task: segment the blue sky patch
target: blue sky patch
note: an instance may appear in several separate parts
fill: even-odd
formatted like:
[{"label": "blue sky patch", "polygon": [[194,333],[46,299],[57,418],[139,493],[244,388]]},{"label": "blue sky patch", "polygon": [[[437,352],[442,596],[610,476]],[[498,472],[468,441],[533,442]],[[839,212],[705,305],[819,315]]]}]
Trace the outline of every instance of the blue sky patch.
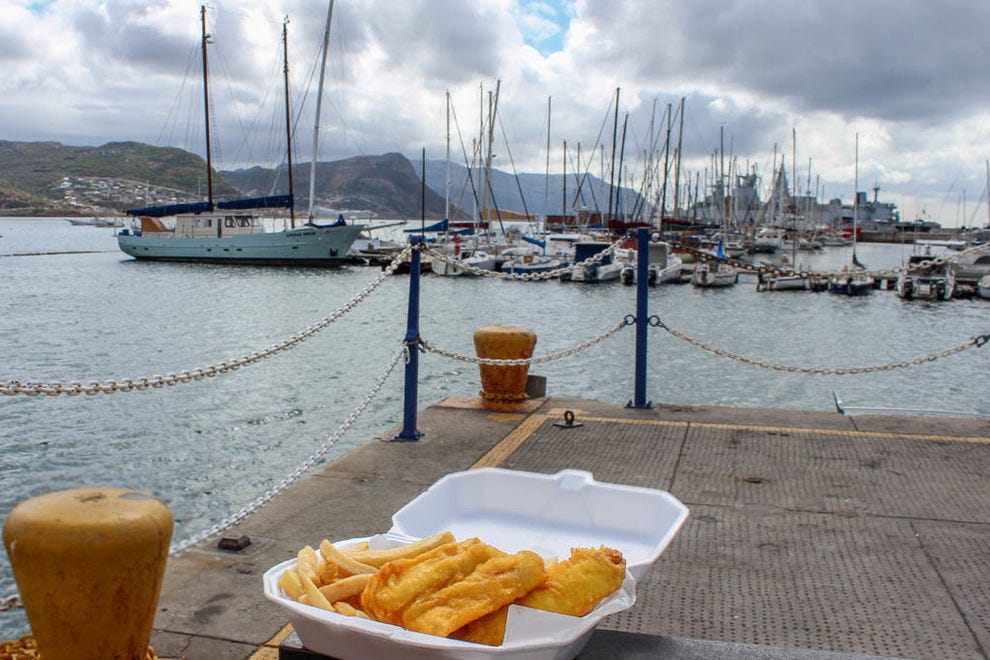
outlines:
[{"label": "blue sky patch", "polygon": [[536,49],[544,56],[563,50],[565,37],[571,20],[574,15],[574,0],[519,0],[518,21],[523,34],[525,43]]}]

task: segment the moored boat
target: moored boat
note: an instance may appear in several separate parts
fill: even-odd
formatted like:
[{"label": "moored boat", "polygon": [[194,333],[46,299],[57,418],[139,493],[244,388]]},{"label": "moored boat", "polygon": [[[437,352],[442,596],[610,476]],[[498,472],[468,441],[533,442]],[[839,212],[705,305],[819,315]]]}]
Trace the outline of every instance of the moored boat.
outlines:
[{"label": "moored boat", "polygon": [[[577,267],[560,277],[575,282],[597,283],[618,280],[621,274],[625,264],[614,258],[614,252],[601,258],[599,262]],[[611,245],[606,242],[577,242],[574,246],[574,263],[578,264],[591,258],[607,249]]]},{"label": "moored boat", "polygon": [[[210,143],[210,119],[205,116],[207,201],[130,209],[126,212],[136,219],[133,229],[124,228],[117,236],[118,245],[123,252],[137,259],[144,260],[238,264],[328,266],[340,265],[349,261],[348,251],[365,227],[359,224],[347,224],[341,216],[332,224],[317,224],[312,218],[312,190],[310,221],[299,227],[295,227],[291,141],[287,139],[289,194],[222,201],[214,201],[212,155]],[[201,8],[204,107],[209,107],[207,49],[210,37],[206,30],[206,6]],[[288,210],[291,227],[280,231],[273,229],[277,220],[274,215],[261,215],[261,209]],[[288,62],[284,64],[286,92],[286,126],[290,121],[288,106]],[[283,43],[287,43],[286,23],[283,23]],[[164,221],[166,217],[174,218],[169,224]]]},{"label": "moored boat", "polygon": [[111,228],[120,228],[125,226],[125,222],[122,218],[112,217],[94,217],[92,218],[67,218],[67,221],[74,226],[85,226]]},{"label": "moored boat", "polygon": [[348,251],[363,229],[363,225],[339,223],[320,225],[310,223],[298,228],[279,231],[268,231],[264,217],[239,210],[224,210],[225,202],[219,202],[216,209],[192,213],[176,213],[171,227],[161,219],[170,216],[169,207],[152,207],[131,210],[138,219],[140,229],[123,229],[117,236],[118,245],[123,252],[137,259],[159,261],[262,265],[332,266],[344,264],[349,260]]},{"label": "moored boat", "polygon": [[[649,245],[648,286],[654,286],[665,283],[681,283],[681,275],[684,265],[680,257],[672,251],[669,243],[658,241],[652,241]],[[624,284],[631,285],[636,283],[638,264],[638,254],[633,253],[632,260],[624,265],[620,277]],[[689,274],[687,280],[691,279]]]},{"label": "moored boat", "polygon": [[982,298],[986,299],[990,299],[990,274],[989,274],[982,277],[979,281],[977,287],[977,295]]},{"label": "moored boat", "polygon": [[706,260],[696,264],[693,271],[691,279],[691,284],[699,287],[726,287],[735,285],[738,281],[738,271],[730,266],[720,262],[714,262]]},{"label": "moored boat", "polygon": [[848,266],[843,268],[843,271],[829,279],[828,290],[831,293],[853,296],[860,296],[870,294],[874,287],[874,278],[864,270],[858,269],[850,269]]},{"label": "moored boat", "polygon": [[937,263],[931,249],[931,244],[916,245],[916,249],[922,248],[909,258],[908,267],[898,278],[896,282],[896,291],[898,296],[903,299],[915,299],[935,301],[940,300],[949,300],[954,296],[956,288],[956,281],[955,274],[948,262]]}]

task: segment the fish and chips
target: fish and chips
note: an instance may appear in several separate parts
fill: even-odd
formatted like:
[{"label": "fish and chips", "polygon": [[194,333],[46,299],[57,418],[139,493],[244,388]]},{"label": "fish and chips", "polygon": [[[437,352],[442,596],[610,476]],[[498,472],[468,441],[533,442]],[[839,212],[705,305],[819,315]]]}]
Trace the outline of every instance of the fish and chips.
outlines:
[{"label": "fish and chips", "polygon": [[572,548],[570,558],[545,560],[536,553],[524,550],[511,555],[474,537],[457,542],[449,531],[401,547],[373,551],[365,544],[341,548],[324,539],[317,552],[309,545],[299,551],[295,568],[284,571],[277,582],[288,598],[343,615],[368,618],[419,632],[495,646],[503,644],[509,605],[513,604],[579,617],[589,613],[597,604],[620,588],[625,574],[625,562],[620,551],[610,548]]}]

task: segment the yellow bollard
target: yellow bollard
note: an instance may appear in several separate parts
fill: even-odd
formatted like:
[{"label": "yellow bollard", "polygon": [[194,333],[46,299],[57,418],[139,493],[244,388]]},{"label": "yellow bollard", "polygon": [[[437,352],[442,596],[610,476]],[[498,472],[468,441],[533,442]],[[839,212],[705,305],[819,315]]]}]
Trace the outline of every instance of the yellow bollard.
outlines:
[{"label": "yellow bollard", "polygon": [[173,528],[173,518],[168,508],[146,493],[121,488],[95,487],[53,492],[24,501],[11,510],[3,526],[3,538],[21,598],[41,657],[45,660],[142,660],[146,659]]},{"label": "yellow bollard", "polygon": [[[478,357],[496,359],[522,359],[531,357],[537,340],[536,334],[529,329],[513,326],[490,326],[477,329],[474,334],[474,343]],[[528,398],[525,393],[529,364],[505,366],[480,364],[482,390],[478,393],[487,400],[502,403],[522,402]]]}]

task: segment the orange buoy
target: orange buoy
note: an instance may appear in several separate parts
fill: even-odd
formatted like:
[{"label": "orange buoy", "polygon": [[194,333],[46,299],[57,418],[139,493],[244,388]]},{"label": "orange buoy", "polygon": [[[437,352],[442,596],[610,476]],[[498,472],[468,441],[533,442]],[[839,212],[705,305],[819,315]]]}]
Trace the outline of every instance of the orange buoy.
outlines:
[{"label": "orange buoy", "polygon": [[[478,357],[496,359],[526,359],[531,357],[537,341],[536,334],[530,329],[514,326],[490,326],[477,329],[474,334],[474,343]],[[480,364],[480,370],[482,389],[479,393],[485,400],[507,403],[523,401],[529,397],[525,394],[529,365],[492,365]]]},{"label": "orange buoy", "polygon": [[173,529],[173,516],[167,507],[148,494],[134,490],[106,487],[90,487],[49,493],[22,502],[12,510],[3,525],[3,539],[22,601],[40,656],[47,660],[144,660],[147,655]]}]

